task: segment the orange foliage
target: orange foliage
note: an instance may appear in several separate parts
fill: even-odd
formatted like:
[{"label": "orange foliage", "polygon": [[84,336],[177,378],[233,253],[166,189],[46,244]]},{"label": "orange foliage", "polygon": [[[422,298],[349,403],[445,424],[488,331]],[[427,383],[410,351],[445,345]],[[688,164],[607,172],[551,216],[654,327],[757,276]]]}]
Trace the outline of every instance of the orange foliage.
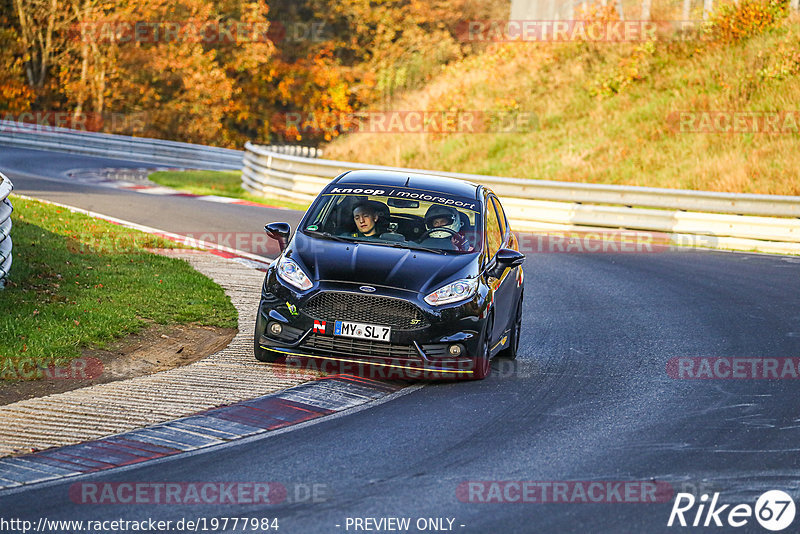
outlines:
[{"label": "orange foliage", "polygon": [[18,36],[14,30],[9,28],[6,19],[0,14],[0,111],[24,112],[30,109],[35,93],[26,85],[25,80],[23,66],[18,45]]},{"label": "orange foliage", "polygon": [[786,17],[788,13],[788,0],[741,0],[737,3],[724,4],[713,14],[710,20],[711,24],[708,30],[711,41],[718,44],[726,44],[739,41],[763,32],[774,26],[777,21]]},{"label": "orange foliage", "polygon": [[[102,115],[106,131],[226,146],[241,146],[245,141],[317,143],[338,135],[333,123],[309,134],[272,119],[278,112],[299,111],[335,117],[368,106],[400,89],[428,81],[441,65],[470,53],[473,44],[459,42],[455,34],[459,21],[507,16],[507,0],[268,0],[179,0],[25,0],[35,17],[22,20],[7,1],[0,5],[0,63],[0,110],[24,111],[30,108]],[[322,34],[298,38],[281,38],[280,32],[270,31],[267,39],[210,42],[184,39],[123,40],[113,29],[121,24],[141,21],[163,23],[249,23],[277,28],[314,22],[325,28]],[[28,81],[25,69],[35,54],[30,39],[20,48],[22,27],[28,36],[52,31],[52,53],[36,84]],[[85,24],[112,28],[87,36]],[[47,20],[56,21],[54,30],[47,30]]]}]

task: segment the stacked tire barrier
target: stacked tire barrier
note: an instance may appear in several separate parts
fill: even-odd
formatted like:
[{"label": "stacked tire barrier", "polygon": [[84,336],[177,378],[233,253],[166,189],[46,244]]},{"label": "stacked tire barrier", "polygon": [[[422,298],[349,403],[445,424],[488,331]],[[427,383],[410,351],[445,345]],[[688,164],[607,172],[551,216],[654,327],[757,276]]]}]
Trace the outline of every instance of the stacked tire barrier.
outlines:
[{"label": "stacked tire barrier", "polygon": [[518,230],[540,232],[579,231],[597,229],[624,229],[668,234],[673,243],[725,249],[800,254],[800,196],[740,194],[612,185],[559,182],[397,168],[301,157],[281,153],[270,148],[247,143],[245,147],[242,186],[255,194],[303,202],[311,201],[332,178],[348,170],[370,169],[431,174],[456,178],[486,185],[500,195],[507,213]]},{"label": "stacked tire barrier", "polygon": [[12,226],[11,215],[13,208],[8,197],[13,188],[11,181],[0,172],[0,289],[4,288],[12,263],[12,241],[10,233]]}]

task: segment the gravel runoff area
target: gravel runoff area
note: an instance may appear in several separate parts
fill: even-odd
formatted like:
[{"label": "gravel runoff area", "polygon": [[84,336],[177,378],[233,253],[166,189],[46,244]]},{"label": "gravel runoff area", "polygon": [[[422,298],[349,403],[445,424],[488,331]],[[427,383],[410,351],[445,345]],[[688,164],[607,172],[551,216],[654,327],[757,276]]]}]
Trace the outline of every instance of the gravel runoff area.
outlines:
[{"label": "gravel runoff area", "polygon": [[193,267],[222,286],[239,313],[239,332],[228,347],[193,364],[154,374],[75,390],[63,393],[21,401],[0,407],[0,456],[20,454],[83,442],[137,429],[192,414],[212,408],[261,396],[297,385],[315,378],[306,374],[293,374],[281,365],[260,363],[254,359],[252,335],[264,273],[233,260],[196,250],[177,250],[163,252],[187,260]]}]

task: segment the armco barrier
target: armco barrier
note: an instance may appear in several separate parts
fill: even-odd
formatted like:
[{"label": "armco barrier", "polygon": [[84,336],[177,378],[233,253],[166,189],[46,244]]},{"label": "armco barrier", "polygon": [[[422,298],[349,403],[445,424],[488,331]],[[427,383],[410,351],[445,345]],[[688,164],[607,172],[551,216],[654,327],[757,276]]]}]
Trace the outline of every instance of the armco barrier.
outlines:
[{"label": "armco barrier", "polygon": [[[125,136],[48,126],[44,127],[20,122],[0,120],[0,145],[46,150],[137,161],[168,166],[219,170],[241,168],[243,151],[157,139]],[[281,154],[308,157],[320,157],[322,151],[313,147],[283,145],[268,147],[273,151]]]},{"label": "armco barrier", "polygon": [[621,228],[669,233],[676,236],[697,235],[711,236],[710,245],[726,248],[800,254],[800,197],[724,193],[610,185],[557,182],[385,167],[320,159],[321,151],[307,147],[264,147],[246,143],[245,152],[162,140],[113,135],[51,127],[44,128],[15,122],[0,121],[0,145],[34,148],[51,151],[61,151],[184,167],[215,169],[240,168],[243,161],[242,186],[255,193],[298,201],[311,201],[329,180],[347,170],[360,169],[394,170],[447,176],[485,184],[501,196],[509,216],[518,230],[557,231],[592,228]]},{"label": "armco barrier", "polygon": [[716,243],[719,247],[744,250],[759,250],[800,254],[800,197],[725,193],[611,185],[568,183],[386,167],[286,155],[248,142],[245,149],[242,183],[244,188],[258,194],[300,201],[311,201],[331,179],[345,171],[359,169],[394,170],[452,177],[487,185],[501,197],[508,215],[519,230],[542,231],[558,231],[591,228],[617,228],[661,232],[677,235],[705,235],[715,237],[705,243]]},{"label": "armco barrier", "polygon": [[52,127],[38,127],[34,125],[9,121],[0,121],[0,145],[10,146],[129,160],[145,163],[182,167],[208,169],[237,169],[241,167],[242,151],[156,139],[142,138]]},{"label": "armco barrier", "polygon": [[12,241],[10,233],[12,226],[11,215],[13,208],[8,197],[13,188],[11,181],[0,172],[0,289],[4,288],[6,279],[10,271],[12,260]]}]

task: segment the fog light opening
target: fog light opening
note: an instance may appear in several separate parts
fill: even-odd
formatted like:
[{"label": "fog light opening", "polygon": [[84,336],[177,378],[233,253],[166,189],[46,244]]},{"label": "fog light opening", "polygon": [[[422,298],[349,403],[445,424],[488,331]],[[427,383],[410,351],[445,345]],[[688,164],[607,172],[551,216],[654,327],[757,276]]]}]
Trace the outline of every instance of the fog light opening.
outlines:
[{"label": "fog light opening", "polygon": [[268,328],[269,333],[273,336],[280,336],[282,332],[283,328],[281,324],[277,322],[273,322],[269,323]]},{"label": "fog light opening", "polygon": [[454,344],[449,346],[448,351],[450,355],[456,357],[461,355],[462,353],[462,349],[461,345],[457,344]]}]

